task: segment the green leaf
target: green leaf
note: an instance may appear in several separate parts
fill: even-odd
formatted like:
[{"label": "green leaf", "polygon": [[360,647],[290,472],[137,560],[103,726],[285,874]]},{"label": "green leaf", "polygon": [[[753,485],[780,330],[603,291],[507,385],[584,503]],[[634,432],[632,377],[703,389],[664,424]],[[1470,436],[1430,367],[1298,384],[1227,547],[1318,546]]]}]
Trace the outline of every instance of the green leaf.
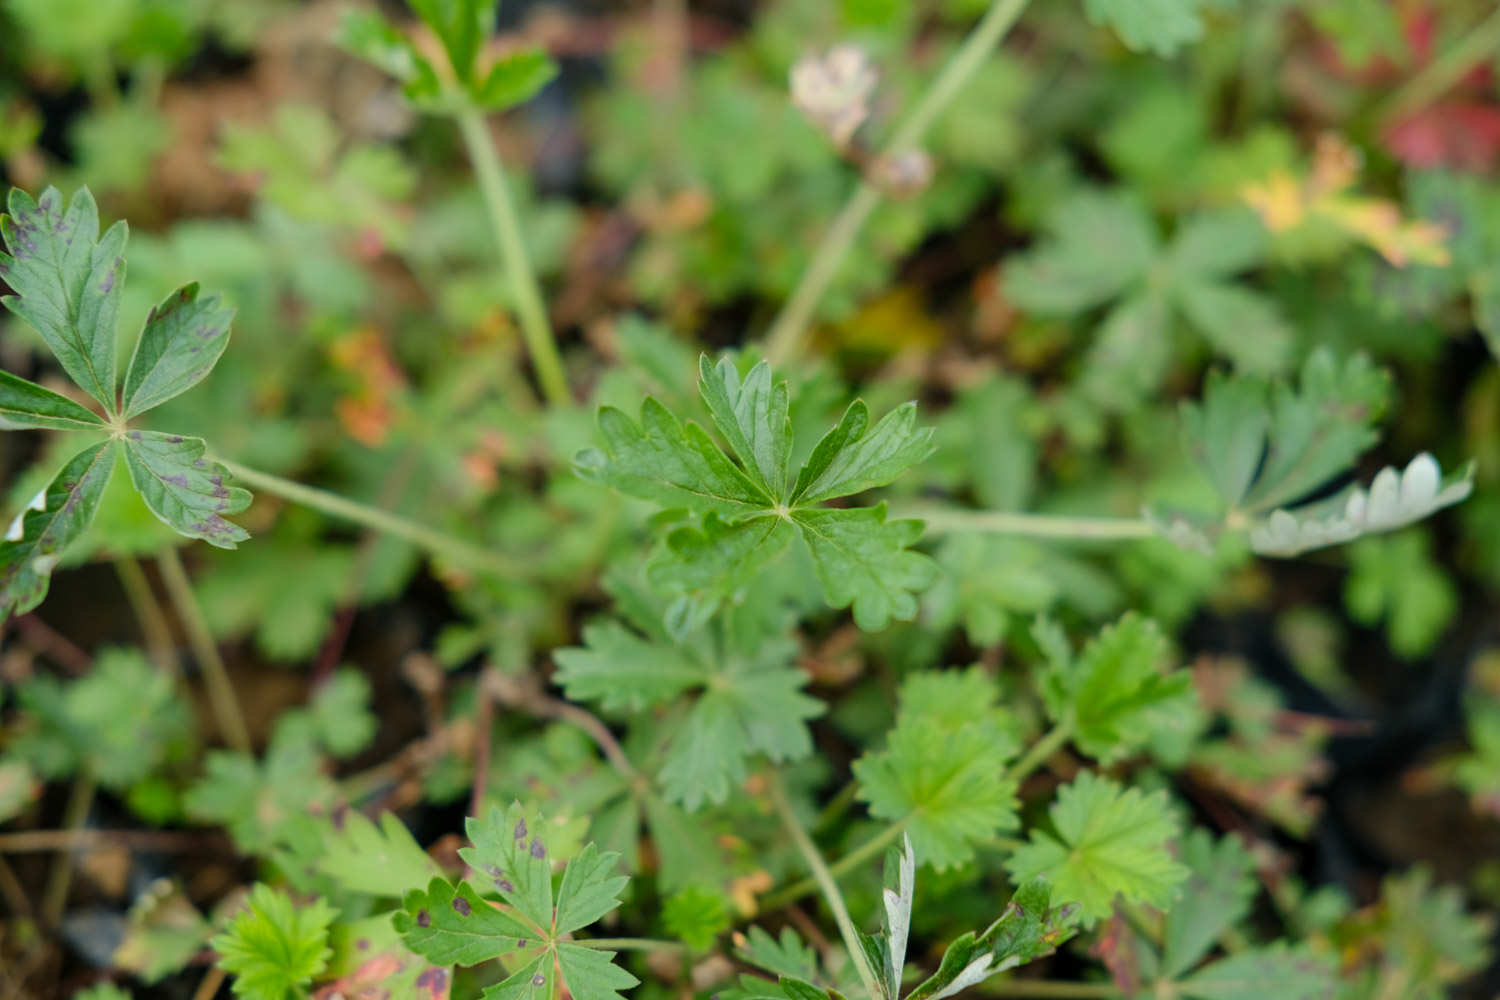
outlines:
[{"label": "green leaf", "polygon": [[1353,620],[1370,627],[1384,619],[1389,646],[1401,657],[1412,659],[1429,652],[1457,613],[1460,598],[1448,572],[1433,559],[1428,533],[1418,528],[1383,538],[1363,538],[1350,547],[1350,572],[1344,584],[1344,601]]},{"label": "green leaf", "polygon": [[219,548],[231,549],[249,537],[249,533],[221,516],[241,512],[249,506],[251,494],[244,489],[226,485],[229,473],[223,466],[204,457],[207,445],[201,439],[157,432],[131,430],[124,439],[124,452],[131,479],[147,506],[159,520],[183,535],[204,540]]},{"label": "green leaf", "polygon": [[481,996],[481,1000],[549,1000],[554,994],[549,982],[553,960],[552,954],[547,951],[522,967],[500,983],[488,987]]},{"label": "green leaf", "polygon": [[665,593],[689,597],[699,609],[699,615],[707,615],[721,601],[735,596],[747,589],[766,565],[783,551],[795,535],[786,519],[760,515],[730,525],[711,512],[703,519],[701,528],[688,526],[676,529],[667,537],[665,550],[653,559],[648,568],[648,576],[653,586]]},{"label": "green leaf", "polygon": [[667,898],[662,907],[662,922],[668,933],[696,951],[705,951],[711,947],[718,936],[731,927],[731,920],[721,893],[691,885]]},{"label": "green leaf", "polygon": [[553,680],[563,687],[570,701],[594,701],[607,711],[621,710],[633,712],[670,700],[704,682],[705,672],[681,650],[646,639],[614,620],[588,624],[582,632],[584,647],[559,650],[554,655],[558,668]]},{"label": "green leaf", "polygon": [[915,405],[901,406],[865,434],[869,414],[861,402],[851,405],[840,424],[817,444],[788,496],[783,496],[789,441],[785,389],[768,368],[757,365],[742,382],[728,361],[716,367],[700,358],[700,390],[718,426],[745,466],[736,465],[692,422],[685,425],[652,398],[645,400],[640,426],[609,406],[600,409],[599,424],[605,447],[580,452],[574,463],[580,474],[630,494],[704,515],[699,524],[678,528],[668,539],[667,552],[653,562],[649,576],[654,586],[680,597],[672,610],[677,633],[703,620],[723,599],[745,591],[763,566],[789,541],[788,523],[807,544],[831,606],[851,606],[861,628],[879,629],[892,618],[910,618],[916,613],[915,591],[929,584],[936,574],[931,559],[908,550],[922,532],[920,522],[885,522],[884,507],[825,509],[814,504],[885,484],[931,452],[931,430],[915,428]]},{"label": "green leaf", "polygon": [[378,824],[356,811],[341,812],[324,830],[324,850],[318,860],[318,869],[348,891],[381,897],[402,897],[425,886],[440,874],[438,866],[420,847],[402,821],[392,813],[382,813]]},{"label": "green leaf", "polygon": [[862,629],[873,631],[884,628],[891,619],[908,620],[916,615],[916,595],[936,578],[936,566],[928,556],[909,549],[921,536],[922,522],[914,520],[887,521],[884,502],[875,507],[838,509],[816,508],[795,510],[792,519],[811,554],[829,606],[837,608],[852,607],[855,622]]},{"label": "green leaf", "polygon": [[639,985],[639,979],[614,964],[614,952],[598,950],[571,943],[560,943],[556,949],[558,962],[569,992],[575,1000],[622,1000],[619,991]]},{"label": "green leaf", "polygon": [[1044,315],[1071,316],[1112,300],[1143,278],[1160,250],[1154,225],[1139,201],[1131,196],[1095,191],[1082,191],[1062,201],[1047,219],[1047,236],[1041,246],[1007,263],[1003,272],[1006,298],[1026,311]]},{"label": "green leaf", "polygon": [[998,691],[991,680],[976,670],[960,674],[915,674],[903,684],[896,723],[883,750],[865,753],[852,767],[860,785],[859,798],[868,803],[872,816],[893,821],[903,820],[917,856],[939,871],[969,862],[973,845],[1017,825],[1015,783],[1004,777],[1004,769],[1020,748],[1012,720],[997,708]]},{"label": "green leaf", "polygon": [[440,878],[432,878],[426,889],[414,890],[407,894],[401,909],[394,914],[393,923],[407,948],[437,965],[455,964],[471,966],[542,944],[538,928],[529,926],[482,899],[466,881],[455,886]]},{"label": "green leaf", "polygon": [[775,974],[808,980],[817,978],[818,961],[816,952],[800,938],[793,928],[785,926],[781,929],[779,938],[773,938],[759,926],[752,926],[748,932],[744,943],[738,946],[737,956],[750,964]]},{"label": "green leaf", "polygon": [[1226,281],[1180,281],[1173,289],[1174,302],[1194,329],[1221,354],[1231,359],[1239,371],[1268,373],[1279,370],[1286,363],[1294,343],[1294,333],[1273,300],[1239,284]]},{"label": "green leaf", "polygon": [[558,891],[554,933],[559,935],[578,930],[592,924],[619,906],[621,893],[629,880],[626,876],[617,874],[621,857],[615,852],[600,852],[594,843],[589,843],[568,864]]},{"label": "green leaf", "polygon": [[1188,672],[1162,673],[1161,668],[1169,653],[1167,640],[1154,621],[1130,612],[1092,638],[1077,659],[1051,661],[1041,683],[1043,698],[1054,721],[1071,726],[1071,736],[1079,749],[1107,764],[1144,745],[1150,736],[1152,715],[1173,709],[1194,697]]},{"label": "green leaf", "polygon": [[1260,467],[1271,417],[1268,405],[1268,387],[1262,380],[1251,377],[1230,377],[1219,371],[1211,371],[1207,378],[1202,405],[1184,404],[1181,409],[1181,420],[1186,450],[1208,475],[1226,509],[1235,510],[1244,499]]},{"label": "green leaf", "polygon": [[485,110],[500,111],[522,104],[531,98],[556,77],[558,70],[557,65],[546,51],[538,47],[529,47],[503,56],[493,64],[483,83],[479,85],[474,95],[476,103]]},{"label": "green leaf", "polygon": [[487,880],[515,910],[541,930],[550,931],[553,925],[553,899],[550,861],[538,830],[529,825],[525,812],[519,803],[513,803],[506,811],[494,805],[484,821],[470,816],[466,821],[466,832],[472,845],[459,851],[460,857]]},{"label": "green leaf", "polygon": [[63,396],[7,372],[0,371],[0,430],[31,429],[84,430],[103,428],[104,422],[90,410]]},{"label": "green leaf", "polygon": [[220,957],[219,966],[235,976],[232,985],[234,995],[254,1000],[280,1000],[304,996],[304,988],[325,968],[332,951],[327,946],[328,928],[337,913],[321,899],[299,909],[288,895],[258,883],[251,892],[247,909],[240,912],[210,944]]},{"label": "green leaf", "polygon": [[431,68],[405,35],[376,11],[352,9],[344,12],[335,38],[336,44],[347,52],[370,63],[403,83],[409,83],[420,75],[433,74]]},{"label": "green leaf", "polygon": [[700,391],[716,426],[739,458],[743,469],[767,495],[780,502],[784,498],[791,446],[788,391],[785,380],[773,380],[770,365],[763,361],[756,364],[742,382],[732,360],[726,357],[713,366],[705,354],[699,358]]},{"label": "green leaf", "polygon": [[1061,789],[1049,812],[1054,833],[1033,830],[1028,843],[1015,851],[1006,866],[1018,884],[1040,876],[1050,880],[1055,901],[1077,903],[1081,919],[1087,927],[1112,913],[1116,895],[1132,903],[1143,903],[1166,910],[1189,871],[1173,859],[1167,845],[1179,832],[1164,792],[1147,795],[1086,771]]},{"label": "green leaf", "polygon": [[216,294],[199,299],[197,282],[180,289],[151,310],[125,376],[123,413],[127,418],[139,415],[188,390],[209,374],[227,347],[234,310],[224,305]]},{"label": "green leaf", "polygon": [[859,493],[891,482],[908,469],[933,453],[933,429],[916,427],[916,404],[910,401],[894,409],[866,433],[867,414],[863,402],[855,401],[838,426],[821,440],[799,476],[791,501],[797,504],[810,504]]},{"label": "green leaf", "polygon": [[411,7],[441,41],[459,81],[466,85],[472,82],[475,62],[481,46],[488,38],[492,30],[495,5],[484,0],[412,0]]},{"label": "green leaf", "polygon": [[1172,56],[1183,46],[1201,38],[1204,32],[1201,10],[1208,0],[1084,0],[1085,12],[1094,23],[1112,28],[1128,48],[1139,50],[1149,50],[1160,56]]},{"label": "green leaf", "polygon": [[[1245,206],[1196,213],[1188,218],[1174,236],[1168,249],[1167,257],[1175,274],[1205,280],[1225,278],[1249,270],[1261,261],[1269,245],[1269,234],[1258,216]],[[1174,108],[1174,113],[1180,113],[1182,108]]]},{"label": "green leaf", "polygon": [[629,495],[705,513],[712,511],[733,518],[763,511],[775,502],[717,449],[701,428],[691,422],[684,425],[653,398],[648,397],[642,406],[640,426],[614,407],[601,407],[597,421],[604,441],[604,450],[586,449],[574,461],[581,476],[607,484]]},{"label": "green leaf", "polygon": [[0,215],[0,233],[10,254],[0,253],[0,276],[17,294],[4,298],[4,304],[40,334],[69,376],[113,414],[116,402],[115,328],[125,269],[123,253],[127,235],[125,222],[118,222],[100,237],[97,205],[86,187],[79,190],[65,209],[60,192],[49,187],[37,201],[17,188],[10,192],[7,215]]},{"label": "green leaf", "polygon": [[1431,872],[1423,865],[1384,880],[1375,913],[1383,947],[1378,963],[1381,979],[1400,977],[1400,981],[1414,984],[1413,996],[1437,998],[1451,995],[1448,988],[1466,980],[1491,962],[1490,941],[1495,929],[1494,915],[1467,913],[1463,894],[1456,886],[1433,886]]},{"label": "green leaf", "polygon": [[288,825],[305,817],[315,807],[325,809],[339,797],[335,786],[323,771],[315,744],[295,727],[282,723],[276,727],[263,760],[259,761],[247,754],[215,750],[207,755],[204,775],[190,787],[184,799],[185,810],[193,819],[225,826],[242,854],[267,854],[283,838]]},{"label": "green leaf", "polygon": [[1177,994],[1197,1000],[1263,1000],[1267,997],[1289,1000],[1323,1000],[1335,994],[1339,985],[1338,969],[1330,956],[1316,953],[1305,946],[1291,947],[1283,943],[1242,952],[1218,961],[1177,983]]},{"label": "green leaf", "polygon": [[369,682],[359,670],[347,667],[336,671],[314,691],[308,710],[319,740],[332,756],[342,759],[356,755],[370,744],[378,730],[378,720],[369,707],[371,691]]},{"label": "green leaf", "polygon": [[66,547],[84,532],[94,515],[114,467],[114,453],[105,442],[86,449],[72,458],[49,484],[15,517],[0,544],[0,620],[28,611],[40,604],[47,592],[51,574]]},{"label": "green leaf", "polygon": [[1248,912],[1259,887],[1255,877],[1253,860],[1237,836],[1229,835],[1216,840],[1207,830],[1196,828],[1180,841],[1179,857],[1189,872],[1178,901],[1167,911],[1163,926],[1161,975],[1166,978],[1176,978],[1193,966],[1207,953],[1225,930],[1239,922]]}]

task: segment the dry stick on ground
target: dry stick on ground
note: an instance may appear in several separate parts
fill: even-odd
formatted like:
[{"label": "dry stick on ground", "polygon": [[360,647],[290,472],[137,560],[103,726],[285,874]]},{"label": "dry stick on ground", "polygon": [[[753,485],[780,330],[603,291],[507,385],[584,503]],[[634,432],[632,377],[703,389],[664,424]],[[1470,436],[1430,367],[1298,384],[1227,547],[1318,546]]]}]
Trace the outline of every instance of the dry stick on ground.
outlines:
[{"label": "dry stick on ground", "polygon": [[181,672],[168,620],[139,561],[131,556],[120,556],[113,560],[115,570],[127,599],[140,626],[150,659],[156,667],[174,678],[180,677]]},{"label": "dry stick on ground", "polygon": [[52,660],[69,672],[76,675],[86,674],[92,667],[92,659],[88,653],[48,625],[32,612],[18,617],[14,621],[23,641],[34,650]]},{"label": "dry stick on ground", "polygon": [[70,829],[23,831],[0,834],[0,855],[114,847],[155,852],[184,852],[215,845],[215,841],[223,841],[222,835],[214,832],[75,828]]},{"label": "dry stick on ground", "polygon": [[609,762],[633,787],[649,783],[648,779],[637,770],[629,760],[615,736],[597,716],[568,702],[548,696],[543,692],[535,676],[503,674],[497,671],[488,671],[495,698],[500,704],[525,711],[535,716],[567,722],[582,730],[591,737]]}]

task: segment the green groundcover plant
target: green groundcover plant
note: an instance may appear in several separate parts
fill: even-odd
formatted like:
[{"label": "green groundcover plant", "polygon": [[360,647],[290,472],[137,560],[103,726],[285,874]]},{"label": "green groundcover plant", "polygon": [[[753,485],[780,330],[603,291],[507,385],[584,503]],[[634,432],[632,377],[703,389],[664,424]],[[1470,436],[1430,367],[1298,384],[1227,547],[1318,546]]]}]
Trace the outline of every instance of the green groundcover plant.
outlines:
[{"label": "green groundcover plant", "polygon": [[[489,121],[567,83],[535,23],[497,37],[494,3],[410,0],[410,21],[364,5],[317,29],[322,54],[360,82],[360,116],[299,101],[224,129],[207,156],[251,198],[245,212],[162,223],[150,179],[175,141],[164,82],[216,47],[268,56],[295,4],[3,3],[18,81],[46,80],[88,96],[65,162],[53,162],[27,89],[0,78],[0,162],[16,181],[1,216],[3,492],[13,517],[0,540],[0,891],[0,994],[19,997],[430,1000],[941,1000],[954,996],[1422,1000],[1489,988],[1500,867],[1438,842],[1412,854],[1376,820],[1363,843],[1324,865],[1332,740],[1362,735],[1425,674],[1444,678],[1451,715],[1373,796],[1439,802],[1472,842],[1493,843],[1500,814],[1500,654],[1489,635],[1453,653],[1500,588],[1500,209],[1500,17],[1487,5],[1080,0],[766,2],[736,29],[668,2],[569,37],[609,37],[608,84],[571,99],[584,198],[509,166],[543,155]],[[1244,619],[1271,638],[1224,649],[1202,623]]]}]

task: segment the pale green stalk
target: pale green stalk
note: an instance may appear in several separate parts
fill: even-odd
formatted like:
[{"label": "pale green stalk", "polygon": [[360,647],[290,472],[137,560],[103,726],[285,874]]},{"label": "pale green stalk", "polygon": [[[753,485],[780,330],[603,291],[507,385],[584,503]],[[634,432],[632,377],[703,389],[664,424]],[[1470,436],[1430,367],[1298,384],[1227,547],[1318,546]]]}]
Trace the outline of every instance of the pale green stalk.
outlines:
[{"label": "pale green stalk", "polygon": [[520,328],[544,395],[551,406],[564,407],[571,405],[572,399],[554,336],[508,190],[502,165],[481,112],[473,108],[463,108],[456,116],[487,210],[490,223],[500,247],[502,260],[518,316]]},{"label": "pale green stalk", "polygon": [[865,954],[847,907],[830,871],[790,806],[778,772],[771,771],[768,783],[771,797],[784,827],[806,862],[833,914],[846,948],[862,983],[872,1000],[877,1000],[881,995],[877,979]]},{"label": "pale green stalk", "polygon": [[[825,234],[800,282],[767,333],[766,357],[774,365],[796,357],[813,314],[852,244],[882,197],[880,191],[863,179]],[[1028,0],[996,0],[919,100],[913,111],[898,127],[882,155],[894,156],[914,149],[947,106],[998,45],[1021,14]]]},{"label": "pale green stalk", "polygon": [[176,548],[168,547],[158,555],[158,565],[163,582],[204,676],[212,708],[221,733],[231,748],[244,753],[251,752],[251,743],[245,719],[225,665]]},{"label": "pale green stalk", "polygon": [[233,476],[252,488],[276,495],[284,499],[407,541],[470,569],[503,576],[516,574],[516,566],[498,555],[453,536],[384,510],[342,497],[337,494],[247,467],[222,458],[216,458]]}]

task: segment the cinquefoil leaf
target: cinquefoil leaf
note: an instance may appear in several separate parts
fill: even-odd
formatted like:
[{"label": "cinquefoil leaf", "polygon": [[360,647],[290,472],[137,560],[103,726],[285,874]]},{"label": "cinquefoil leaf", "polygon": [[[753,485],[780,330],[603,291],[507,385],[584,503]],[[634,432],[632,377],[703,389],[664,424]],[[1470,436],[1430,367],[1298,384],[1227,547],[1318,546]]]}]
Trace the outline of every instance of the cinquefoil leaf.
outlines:
[{"label": "cinquefoil leaf", "polygon": [[216,294],[199,298],[197,282],[183,287],[151,310],[126,375],[124,385],[124,413],[126,417],[136,416],[190,389],[208,375],[227,347],[234,310],[224,305]]},{"label": "cinquefoil leaf", "polygon": [[219,548],[232,549],[249,537],[249,533],[222,516],[243,511],[251,502],[251,493],[241,488],[228,485],[229,473],[223,466],[204,457],[207,445],[201,439],[157,432],[131,430],[124,439],[125,458],[132,481],[147,506],[159,520],[183,535],[204,540]]},{"label": "cinquefoil leaf", "polygon": [[51,574],[66,547],[83,533],[95,514],[114,466],[115,456],[107,441],[86,449],[71,459],[57,475],[13,520],[0,543],[0,620],[29,611],[41,602],[47,593]]},{"label": "cinquefoil leaf", "polygon": [[70,399],[7,372],[0,371],[0,430],[31,429],[83,430],[103,428],[104,423],[96,414]]}]

